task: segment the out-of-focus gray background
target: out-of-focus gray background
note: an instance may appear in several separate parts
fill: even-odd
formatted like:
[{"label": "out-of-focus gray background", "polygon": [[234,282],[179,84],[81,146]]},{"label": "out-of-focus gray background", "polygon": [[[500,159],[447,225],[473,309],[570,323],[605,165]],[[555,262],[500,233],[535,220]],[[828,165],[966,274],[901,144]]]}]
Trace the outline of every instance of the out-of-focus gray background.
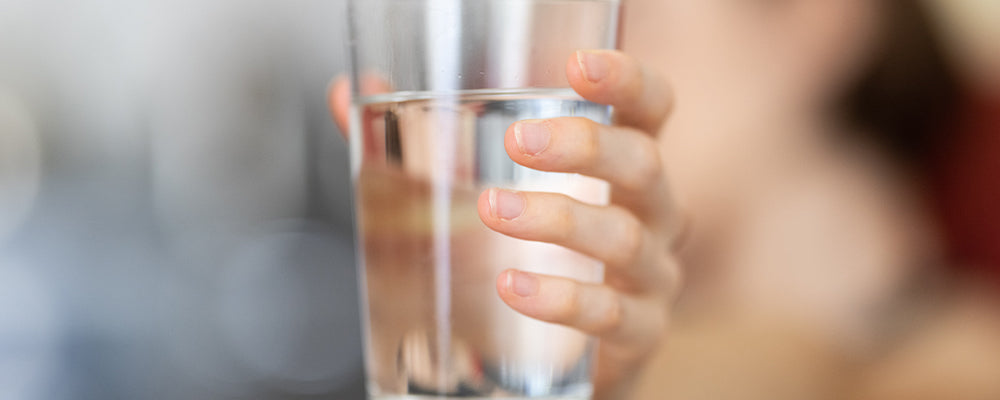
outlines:
[{"label": "out-of-focus gray background", "polygon": [[[331,78],[346,70],[344,32],[346,0],[0,0],[0,400],[363,399],[362,353],[351,220],[351,193],[346,147],[327,113],[324,93]],[[997,0],[935,0],[930,3],[949,53],[970,88],[994,98],[1000,91]]]},{"label": "out-of-focus gray background", "polygon": [[0,399],[362,399],[362,360],[350,210],[350,185],[346,149],[327,113],[324,92],[329,80],[344,69],[344,1],[296,0],[0,0]]}]

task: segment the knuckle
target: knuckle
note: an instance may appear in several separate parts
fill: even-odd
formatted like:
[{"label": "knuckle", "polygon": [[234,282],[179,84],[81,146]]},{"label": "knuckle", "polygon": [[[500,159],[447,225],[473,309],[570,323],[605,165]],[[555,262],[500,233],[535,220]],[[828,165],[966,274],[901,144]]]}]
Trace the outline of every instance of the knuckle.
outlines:
[{"label": "knuckle", "polygon": [[639,147],[637,146],[633,170],[625,176],[621,185],[627,189],[633,191],[640,191],[648,189],[651,184],[656,182],[661,179],[662,173],[662,158],[659,152],[658,145],[652,138],[642,136]]},{"label": "knuckle", "polygon": [[643,153],[643,161],[640,165],[640,169],[638,174],[643,183],[651,183],[659,180],[662,174],[662,160],[657,143],[648,137],[644,137],[648,143],[642,147],[646,150]]},{"label": "knuckle", "polygon": [[647,280],[648,287],[656,288],[656,292],[665,300],[665,304],[672,304],[680,292],[683,282],[682,271],[678,264],[672,256],[668,254],[664,254],[657,257],[652,261],[649,269],[650,273]]},{"label": "knuckle", "polygon": [[670,84],[668,79],[664,74],[659,71],[647,69],[647,73],[649,84],[656,92],[661,94],[660,98],[660,102],[656,108],[661,113],[661,117],[664,117],[669,114],[673,110],[675,103],[675,94],[673,88]]},{"label": "knuckle", "polygon": [[517,231],[526,239],[561,244],[573,238],[577,223],[575,213],[571,204],[563,199],[564,195],[551,193],[535,192],[524,192],[527,202],[525,214],[533,216],[517,227]]},{"label": "knuckle", "polygon": [[592,331],[596,336],[606,336],[619,332],[624,320],[624,305],[621,296],[609,289],[605,289],[610,292],[607,297],[607,303],[598,316],[597,314]]},{"label": "knuckle", "polygon": [[627,67],[623,68],[625,70],[628,77],[624,83],[625,86],[623,91],[628,101],[641,101],[644,94],[647,89],[646,86],[647,75],[645,69],[635,60],[627,57],[626,59]]},{"label": "knuckle", "polygon": [[569,325],[573,325],[579,318],[581,311],[581,293],[579,285],[574,283],[569,285],[567,288],[567,292],[563,302],[560,304],[554,312],[553,322]]},{"label": "knuckle", "polygon": [[600,125],[594,122],[584,118],[578,118],[576,122],[574,130],[579,133],[579,153],[575,163],[575,167],[580,170],[586,170],[599,162],[600,154]]},{"label": "knuckle", "polygon": [[627,215],[623,219],[623,223],[621,235],[621,244],[617,246],[618,252],[612,258],[613,263],[622,266],[627,266],[635,263],[638,259],[642,250],[645,236],[645,229],[641,222],[635,217],[626,211],[621,211]]},{"label": "knuckle", "polygon": [[643,90],[642,101],[648,105],[649,114],[646,120],[648,126],[645,128],[651,131],[658,131],[662,124],[672,111],[674,101],[672,89],[664,75],[660,72],[647,67],[643,67],[642,72]]},{"label": "knuckle", "polygon": [[568,242],[574,238],[577,224],[576,215],[574,211],[572,202],[565,196],[560,195],[559,201],[555,203],[551,214],[550,239],[559,244],[563,244]]}]

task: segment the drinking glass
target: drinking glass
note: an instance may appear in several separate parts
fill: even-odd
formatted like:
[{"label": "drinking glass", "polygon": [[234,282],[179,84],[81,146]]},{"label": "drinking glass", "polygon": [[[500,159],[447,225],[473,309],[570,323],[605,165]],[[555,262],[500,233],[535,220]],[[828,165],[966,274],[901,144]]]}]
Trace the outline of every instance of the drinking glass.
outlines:
[{"label": "drinking glass", "polygon": [[509,238],[486,228],[477,214],[477,198],[487,187],[562,193],[592,204],[608,204],[608,183],[576,174],[541,172],[515,164],[504,151],[504,131],[517,120],[573,116],[609,123],[610,107],[585,101],[568,87],[564,66],[577,49],[608,49],[616,46],[620,7],[619,0],[349,0],[348,8],[352,84],[351,165],[355,188],[355,213],[363,310],[369,399],[590,399],[592,391],[590,376],[595,340],[573,329],[534,320],[514,312],[499,299],[495,284],[498,274],[510,268],[592,282],[603,280],[603,263],[555,245]]}]

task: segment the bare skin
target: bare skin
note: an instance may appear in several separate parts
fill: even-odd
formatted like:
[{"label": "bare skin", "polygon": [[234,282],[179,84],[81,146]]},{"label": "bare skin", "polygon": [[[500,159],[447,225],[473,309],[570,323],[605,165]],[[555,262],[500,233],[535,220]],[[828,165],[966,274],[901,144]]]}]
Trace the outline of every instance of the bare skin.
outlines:
[{"label": "bare skin", "polygon": [[[566,73],[573,88],[586,99],[616,106],[616,126],[603,126],[572,118],[520,122],[507,129],[506,152],[517,163],[540,170],[576,172],[609,180],[614,185],[613,206],[596,208],[561,196],[488,190],[479,196],[479,216],[490,229],[515,237],[556,243],[604,260],[609,266],[605,285],[591,285],[509,269],[496,278],[497,294],[515,310],[532,317],[569,326],[602,337],[595,399],[775,399],[911,398],[933,382],[935,356],[951,350],[934,345],[941,337],[963,337],[963,329],[918,330],[885,338],[887,310],[899,302],[898,291],[923,266],[941,259],[929,218],[905,176],[863,141],[845,141],[847,130],[830,115],[831,102],[870,58],[881,12],[878,1],[636,0],[626,3],[625,52],[586,52],[569,60]],[[343,80],[330,90],[331,109],[341,127],[346,126],[349,93]],[[952,313],[929,314],[923,328],[935,326],[938,319],[953,326],[986,319],[940,318]],[[1000,335],[994,321],[968,337],[985,344]],[[688,217],[695,222],[680,252],[670,251]],[[966,360],[978,371],[996,371],[970,350]],[[974,380],[959,387],[976,394]],[[591,54],[606,63],[590,65]],[[928,385],[892,384],[914,380]],[[602,80],[587,74],[604,71]],[[684,293],[679,293],[683,265]],[[679,308],[669,306],[680,295]]]},{"label": "bare skin", "polygon": [[[568,60],[565,71],[572,88],[588,101],[615,106],[615,126],[602,125],[583,118],[561,118],[521,121],[511,126],[505,134],[505,147],[512,160],[527,167],[545,171],[578,173],[606,180],[612,185],[612,205],[596,207],[562,195],[489,189],[481,194],[478,204],[480,218],[487,227],[511,237],[557,244],[604,261],[607,267],[605,284],[591,284],[512,269],[498,275],[495,287],[500,298],[513,309],[532,318],[569,326],[602,339],[595,381],[595,399],[622,399],[630,397],[640,369],[660,345],[667,330],[671,304],[680,285],[681,271],[671,246],[682,225],[663,172],[656,136],[671,110],[671,91],[664,78],[640,65],[635,59],[617,51],[580,51]],[[342,128],[347,126],[349,95],[348,83],[341,79],[332,86],[329,99],[335,119]]]}]

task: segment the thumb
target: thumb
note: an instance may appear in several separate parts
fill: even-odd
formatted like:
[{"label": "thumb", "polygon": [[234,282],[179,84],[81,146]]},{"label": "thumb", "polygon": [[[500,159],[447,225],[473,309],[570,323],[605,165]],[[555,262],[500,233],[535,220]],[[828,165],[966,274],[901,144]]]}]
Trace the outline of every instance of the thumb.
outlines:
[{"label": "thumb", "polygon": [[327,92],[328,107],[342,135],[347,139],[348,137],[350,98],[350,83],[346,76],[340,76],[333,81],[329,86]]}]

